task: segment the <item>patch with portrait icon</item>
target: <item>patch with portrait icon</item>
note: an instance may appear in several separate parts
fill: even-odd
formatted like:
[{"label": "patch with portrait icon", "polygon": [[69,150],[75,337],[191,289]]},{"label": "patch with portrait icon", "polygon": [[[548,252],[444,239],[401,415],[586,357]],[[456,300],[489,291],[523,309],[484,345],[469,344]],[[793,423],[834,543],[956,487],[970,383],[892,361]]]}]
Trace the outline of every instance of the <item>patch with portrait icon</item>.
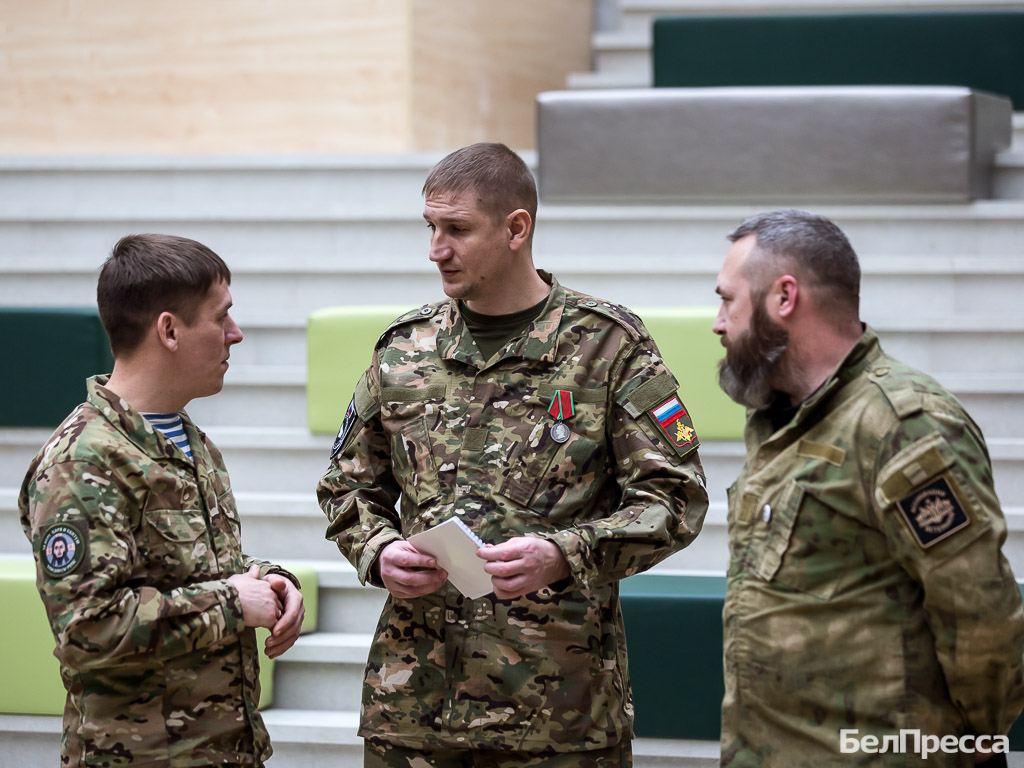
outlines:
[{"label": "patch with portrait icon", "polygon": [[46,528],[40,540],[39,561],[45,575],[51,578],[61,578],[77,570],[85,558],[88,548],[88,538],[85,532],[77,526],[69,523],[61,523]]},{"label": "patch with portrait icon", "polygon": [[970,519],[959,499],[945,476],[940,476],[926,485],[918,488],[896,503],[919,545],[926,549],[970,525]]}]

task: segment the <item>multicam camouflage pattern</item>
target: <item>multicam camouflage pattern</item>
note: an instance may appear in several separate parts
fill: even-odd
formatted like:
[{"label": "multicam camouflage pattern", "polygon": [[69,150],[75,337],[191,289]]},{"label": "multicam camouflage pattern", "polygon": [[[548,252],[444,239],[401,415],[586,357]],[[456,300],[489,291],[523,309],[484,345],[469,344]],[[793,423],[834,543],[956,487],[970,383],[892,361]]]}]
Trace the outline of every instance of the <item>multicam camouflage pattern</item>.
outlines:
[{"label": "multicam camouflage pattern", "polygon": [[[474,765],[486,766],[490,768],[632,768],[632,744],[628,738],[606,749],[588,750],[584,752],[555,752],[549,749],[542,752],[525,752],[505,750],[487,753],[487,760],[474,761]],[[366,740],[364,744],[363,768],[462,768],[467,764],[465,750],[425,750],[400,746],[385,742]]]},{"label": "multicam camouflage pattern", "polygon": [[[357,384],[354,401],[359,420],[337,451],[317,493],[330,522],[327,531],[365,580],[382,546],[458,515],[486,543],[524,535],[545,537],[557,543],[570,565],[571,578],[515,600],[465,599],[450,585],[421,599],[387,599],[366,669],[360,733],[365,737],[413,747],[574,751],[605,748],[631,736],[632,709],[617,580],[646,569],[695,539],[708,506],[702,470],[695,451],[682,458],[668,446],[638,403],[672,396],[677,386],[641,322],[622,308],[565,290],[543,272],[553,289],[539,319],[485,362],[476,349],[455,302],[445,301],[411,312],[394,323],[376,347],[372,365]],[[556,389],[572,390],[576,406],[568,441],[560,445],[551,438],[548,405]]]},{"label": "multicam camouflage pattern", "polygon": [[[63,422],[33,460],[20,494],[21,521],[37,559],[37,583],[53,631],[67,695],[60,764],[79,766],[203,766],[217,764],[261,765],[271,752],[266,731],[256,707],[259,697],[257,646],[253,629],[244,629],[241,602],[226,578],[259,563],[262,573],[287,571],[242,555],[239,546],[240,523],[221,454],[182,413],[195,464],[117,395],[103,387],[106,376],[88,380],[88,399]],[[39,563],[45,556],[43,536],[59,523],[82,530],[87,551],[78,568],[54,578]]]},{"label": "multicam camouflage pattern", "polygon": [[[746,433],[747,461],[729,496],[730,563],[724,619],[726,692],[723,705],[722,766],[797,767],[831,766],[973,765],[973,755],[938,754],[925,764],[918,754],[840,754],[840,729],[856,729],[860,737],[898,735],[901,729],[918,729],[923,735],[1005,734],[1024,704],[1024,613],[1017,585],[1000,548],[1007,534],[981,432],[955,399],[929,377],[885,355],[870,328],[834,375],[807,401],[789,425],[774,433],[764,412],[750,413]],[[940,515],[907,516],[898,503],[930,498],[929,486],[950,489]],[[923,546],[914,531],[926,527],[939,536]],[[957,524],[958,507],[968,524]]]}]

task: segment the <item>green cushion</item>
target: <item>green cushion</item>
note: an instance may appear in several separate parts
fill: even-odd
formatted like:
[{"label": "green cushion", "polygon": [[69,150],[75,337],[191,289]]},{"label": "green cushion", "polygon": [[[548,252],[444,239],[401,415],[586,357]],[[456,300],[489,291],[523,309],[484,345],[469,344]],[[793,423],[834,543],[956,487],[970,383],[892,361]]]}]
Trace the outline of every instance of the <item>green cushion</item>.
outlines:
[{"label": "green cushion", "polygon": [[742,439],[745,420],[745,410],[730,399],[719,387],[717,366],[725,351],[718,336],[713,333],[712,326],[717,314],[717,307],[641,308],[635,308],[654,339],[668,366],[680,383],[679,395],[690,414],[698,436],[702,441]]},{"label": "green cushion", "polygon": [[[726,588],[725,576],[654,574],[635,575],[620,582],[620,596],[626,628],[629,669],[634,699],[636,735],[642,737],[718,740],[720,733],[720,709],[724,691],[722,667],[722,613]],[[1011,751],[1024,750],[1024,719],[1022,715],[1009,732]],[[1024,596],[1024,584],[1017,584]]]},{"label": "green cushion", "polygon": [[55,428],[86,396],[85,379],[91,375],[112,371],[113,361],[107,337],[95,308],[9,308],[0,308],[0,357],[5,374],[0,379],[0,426]]},{"label": "green cushion", "polygon": [[0,603],[3,607],[5,624],[17,630],[4,632],[0,647],[0,712],[16,714],[59,715],[63,713],[66,694],[61,680],[59,663],[53,652],[55,642],[35,582],[36,573],[34,559],[23,558],[0,558]]},{"label": "green cushion", "polygon": [[[277,563],[295,576],[300,580],[305,610],[301,633],[305,634],[316,631],[318,620],[318,579],[315,569],[308,564],[290,561]],[[256,628],[257,642],[260,655],[260,674],[261,694],[259,704],[260,710],[269,708],[273,705],[274,687],[274,673],[275,661],[266,656],[264,649],[265,643],[270,633],[267,628]]]},{"label": "green cushion", "polygon": [[[0,605],[4,605],[5,617],[19,631],[4,633],[0,646],[0,713],[47,715],[62,715],[66,696],[60,676],[59,662],[53,653],[55,642],[35,583],[36,573],[34,559],[20,558],[0,558]],[[318,616],[318,577],[312,566],[302,563],[290,562],[281,564],[300,579],[306,611],[302,627],[302,633],[316,631]],[[257,628],[257,639],[260,655],[261,709],[272,705],[274,660],[268,659],[262,651],[270,630]]]},{"label": "green cushion", "polygon": [[910,11],[887,13],[853,13],[663,17],[654,20],[652,49],[654,85],[661,87],[805,85],[939,85],[962,86],[1009,96],[1018,111],[1024,107],[1024,11]]},{"label": "green cushion", "polygon": [[[676,308],[635,308],[645,322],[666,361],[680,383],[680,396],[691,414],[698,436],[703,440],[733,440],[741,438],[745,419],[744,410],[731,401],[719,388],[717,382],[717,364],[725,351],[711,329],[717,310],[713,307],[680,307]],[[406,307],[355,306],[322,309],[310,317],[307,330],[308,365],[307,392],[308,423],[311,431],[318,433],[335,433],[342,422],[356,382],[369,363],[373,347],[388,324],[410,308]]]},{"label": "green cushion", "polygon": [[392,321],[409,310],[410,306],[372,306],[332,307],[319,310],[310,316],[307,326],[307,416],[309,429],[315,433],[336,433],[341,424],[359,378],[370,364],[373,349],[380,336]]}]

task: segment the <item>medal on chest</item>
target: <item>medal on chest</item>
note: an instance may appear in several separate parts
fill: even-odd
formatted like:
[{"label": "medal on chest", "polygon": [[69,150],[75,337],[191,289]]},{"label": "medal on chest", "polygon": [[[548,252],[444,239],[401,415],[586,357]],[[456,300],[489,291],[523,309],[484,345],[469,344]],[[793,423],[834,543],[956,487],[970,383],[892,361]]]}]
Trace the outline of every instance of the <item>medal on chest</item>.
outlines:
[{"label": "medal on chest", "polygon": [[555,391],[548,409],[548,414],[555,419],[549,430],[552,440],[560,444],[567,442],[571,434],[569,427],[563,421],[574,416],[575,410],[572,391],[559,389]]}]

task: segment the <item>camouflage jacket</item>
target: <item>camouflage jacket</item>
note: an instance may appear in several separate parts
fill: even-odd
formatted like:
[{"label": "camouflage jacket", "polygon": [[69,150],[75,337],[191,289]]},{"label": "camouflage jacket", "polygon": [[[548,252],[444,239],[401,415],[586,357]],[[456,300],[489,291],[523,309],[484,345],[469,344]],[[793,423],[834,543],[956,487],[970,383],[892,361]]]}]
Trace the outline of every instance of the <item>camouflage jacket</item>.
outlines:
[{"label": "camouflage jacket", "polygon": [[53,632],[67,696],[62,735],[62,766],[202,766],[224,763],[260,766],[272,751],[257,707],[259,692],[257,648],[254,630],[245,628],[238,593],[226,578],[259,563],[263,572],[288,572],[242,555],[239,545],[240,523],[221,454],[182,412],[195,463],[104,385],[106,376],[88,381],[88,398],[58,428],[33,460],[20,493],[21,523],[36,555],[38,585]]},{"label": "camouflage jacket", "polygon": [[990,460],[980,431],[959,403],[931,378],[883,354],[876,335],[869,329],[824,385],[803,404],[790,424],[774,433],[765,411],[748,414],[746,463],[729,492],[730,559],[724,619],[726,693],[723,706],[722,765],[729,767],[973,765],[973,754],[937,754],[927,763],[914,750],[841,754],[840,730],[877,737],[876,746],[908,728],[930,736],[1004,735],[1024,705],[1024,615],[1020,593],[1001,550],[1007,529],[994,489]]},{"label": "camouflage jacket", "polygon": [[[445,301],[410,312],[389,327],[374,351],[372,365],[359,381],[329,469],[319,485],[319,499],[329,519],[328,533],[366,581],[378,552],[387,544],[458,515],[486,544],[524,535],[546,537],[561,547],[572,577],[515,600],[466,599],[449,584],[429,597],[387,600],[366,667],[360,734],[414,748],[441,745],[452,748],[576,751],[606,747],[631,736],[632,712],[618,580],[655,564],[697,537],[708,504],[693,432],[683,446],[672,446],[650,412],[676,396],[677,385],[640,320],[622,308],[566,290],[543,272],[553,289],[539,319],[485,362],[476,349],[455,302]],[[563,421],[571,429],[564,444],[552,439],[549,406],[557,390],[572,391],[576,410]]]}]

